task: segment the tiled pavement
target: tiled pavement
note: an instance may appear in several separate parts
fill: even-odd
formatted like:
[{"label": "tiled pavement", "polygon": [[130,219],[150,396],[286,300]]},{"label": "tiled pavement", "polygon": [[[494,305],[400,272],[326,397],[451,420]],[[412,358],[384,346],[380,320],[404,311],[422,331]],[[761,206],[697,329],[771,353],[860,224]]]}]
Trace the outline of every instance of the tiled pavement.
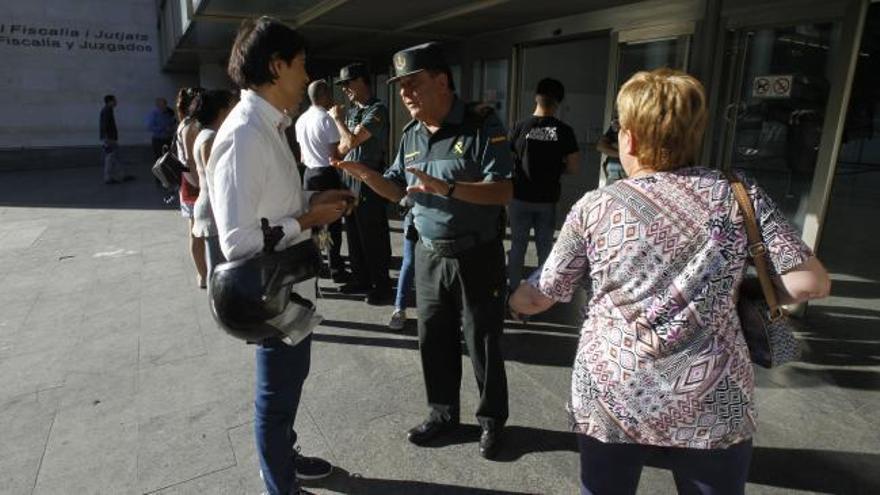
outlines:
[{"label": "tiled pavement", "polygon": [[[168,206],[143,172],[137,181],[115,186],[102,185],[98,168],[0,173],[0,493],[42,493],[202,493],[255,494],[261,491],[252,436],[253,349],[220,333],[209,315],[205,293],[198,288],[185,250],[185,222]],[[340,467],[332,477],[310,488],[319,493],[414,494],[576,494],[578,461],[574,439],[566,430],[565,404],[577,328],[558,321],[569,321],[567,308],[529,326],[508,322],[506,348],[512,412],[504,450],[498,462],[485,461],[477,456],[478,430],[472,417],[477,392],[465,355],[462,397],[465,429],[430,449],[408,445],[403,432],[421,419],[425,411],[414,320],[400,333],[385,327],[390,312],[337,293],[333,284],[322,280],[325,296],[319,305],[327,320],[315,334],[311,369],[297,423],[303,452],[327,457]],[[856,274],[845,246],[839,247],[834,296],[810,307],[807,361],[771,373],[759,371],[760,426],[748,493],[880,493],[880,378],[880,272],[869,267]],[[651,466],[644,471],[639,493],[673,493],[671,474]],[[876,247],[869,234],[856,241]],[[399,254],[400,232],[394,234],[395,253]]]}]

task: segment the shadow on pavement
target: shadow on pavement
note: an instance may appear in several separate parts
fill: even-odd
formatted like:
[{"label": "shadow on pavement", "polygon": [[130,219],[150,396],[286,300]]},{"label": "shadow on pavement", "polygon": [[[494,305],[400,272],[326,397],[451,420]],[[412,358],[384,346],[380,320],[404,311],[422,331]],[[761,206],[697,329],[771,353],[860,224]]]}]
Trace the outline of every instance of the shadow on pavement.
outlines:
[{"label": "shadow on pavement", "polygon": [[344,493],[363,495],[390,495],[394,494],[421,495],[526,495],[526,492],[516,492],[482,489],[453,485],[410,480],[400,480],[369,478],[335,467],[333,474],[323,480],[303,483],[308,487],[322,488]]},{"label": "shadow on pavement", "polygon": [[828,493],[873,494],[880,493],[880,454],[861,453],[824,450],[754,447],[748,482],[789,489]]},{"label": "shadow on pavement", "polygon": [[[568,367],[572,366],[577,344],[576,336],[517,331],[506,333],[502,341],[502,346],[505,360],[538,365]],[[413,321],[408,321],[404,330],[398,331],[391,330],[385,325],[358,322],[331,320],[325,320],[321,323],[323,327],[391,334],[396,338],[377,336],[343,335],[320,333],[313,334],[314,341],[343,344],[375,346],[403,349],[417,350],[416,329]],[[462,344],[462,354],[467,355],[466,347]]]},{"label": "shadow on pavement", "polygon": [[44,169],[29,171],[16,171],[0,172],[0,206],[13,207],[75,208],[80,209],[149,210],[167,210],[173,214],[178,208],[177,193],[169,193],[156,186],[146,164],[142,166],[126,166],[126,173],[133,176],[134,180],[112,185],[103,184],[101,167],[82,167],[59,169]]},{"label": "shadow on pavement", "polygon": [[[563,451],[572,452],[578,452],[577,440],[575,434],[571,432],[548,430],[537,428],[514,425],[509,425],[505,427],[498,454],[495,462],[514,462],[526,455],[534,453]],[[474,443],[474,455],[478,455],[477,446],[481,432],[480,426],[472,424],[462,424],[448,434],[438,437],[424,448],[440,448],[452,445],[456,445]]]}]

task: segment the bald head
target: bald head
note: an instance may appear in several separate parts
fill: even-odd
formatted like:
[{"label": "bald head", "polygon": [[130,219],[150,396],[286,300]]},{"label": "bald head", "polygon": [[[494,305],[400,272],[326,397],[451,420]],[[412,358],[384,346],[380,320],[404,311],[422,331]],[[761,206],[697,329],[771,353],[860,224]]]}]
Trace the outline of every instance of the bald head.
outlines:
[{"label": "bald head", "polygon": [[325,108],[331,106],[332,100],[332,91],[328,83],[324,80],[316,80],[309,85],[307,90],[310,100],[313,105],[325,107]]}]

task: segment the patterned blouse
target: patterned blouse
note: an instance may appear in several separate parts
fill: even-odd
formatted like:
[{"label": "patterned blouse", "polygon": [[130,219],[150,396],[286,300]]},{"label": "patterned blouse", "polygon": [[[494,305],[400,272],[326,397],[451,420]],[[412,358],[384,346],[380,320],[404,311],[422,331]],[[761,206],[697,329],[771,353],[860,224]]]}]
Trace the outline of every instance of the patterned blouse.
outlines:
[{"label": "patterned blouse", "polygon": [[[569,302],[577,286],[585,286],[588,302],[573,369],[569,409],[574,430],[605,442],[696,448],[723,448],[750,438],[755,430],[754,381],[752,365],[734,305],[747,265],[747,238],[742,217],[726,178],[719,171],[696,167],[626,179],[586,194],[570,211],[552,252],[541,271],[535,273],[529,282],[554,301]],[[751,181],[744,178],[768,250],[771,270],[781,274],[805,262],[813,254],[765,192]]]}]

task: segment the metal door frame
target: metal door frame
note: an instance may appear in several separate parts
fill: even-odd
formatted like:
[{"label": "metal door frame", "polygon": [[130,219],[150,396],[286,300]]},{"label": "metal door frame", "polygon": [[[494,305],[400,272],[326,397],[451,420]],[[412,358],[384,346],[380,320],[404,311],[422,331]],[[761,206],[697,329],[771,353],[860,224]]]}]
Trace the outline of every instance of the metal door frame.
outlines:
[{"label": "metal door frame", "polygon": [[[608,76],[606,91],[605,113],[603,120],[603,129],[607,129],[610,125],[612,118],[618,89],[621,83],[618,79],[618,73],[620,62],[620,44],[639,44],[674,39],[684,43],[678,47],[676,58],[682,65],[678,68],[687,71],[692,62],[690,55],[696,27],[694,22],[685,22],[625,30],[615,30],[610,33]],[[599,166],[599,188],[605,185],[606,179],[604,167]],[[604,163],[605,156],[601,155],[600,161]]]},{"label": "metal door frame", "polygon": [[[831,77],[818,153],[812,182],[808,196],[802,238],[815,252],[818,248],[831,191],[857,59],[868,7],[870,0],[843,0],[818,3],[814,0],[791,1],[761,5],[762,15],[748,14],[740,4],[733,13],[722,18],[722,32],[718,42],[715,74],[733,76],[731,83],[725,84],[722,77],[715,78],[717,91],[724,91],[723,99],[719,103],[713,119],[723,126],[717,148],[708,150],[704,157],[714,157],[716,166],[723,168],[729,165],[736,128],[736,118],[728,118],[728,110],[739,106],[747,43],[738,41],[735,54],[725,54],[731,35],[740,36],[746,29],[784,27],[808,23],[834,22],[839,24],[840,34],[837,45],[827,56]],[[706,143],[713,143],[711,136],[707,136]],[[761,22],[752,22],[759,17]]]}]

